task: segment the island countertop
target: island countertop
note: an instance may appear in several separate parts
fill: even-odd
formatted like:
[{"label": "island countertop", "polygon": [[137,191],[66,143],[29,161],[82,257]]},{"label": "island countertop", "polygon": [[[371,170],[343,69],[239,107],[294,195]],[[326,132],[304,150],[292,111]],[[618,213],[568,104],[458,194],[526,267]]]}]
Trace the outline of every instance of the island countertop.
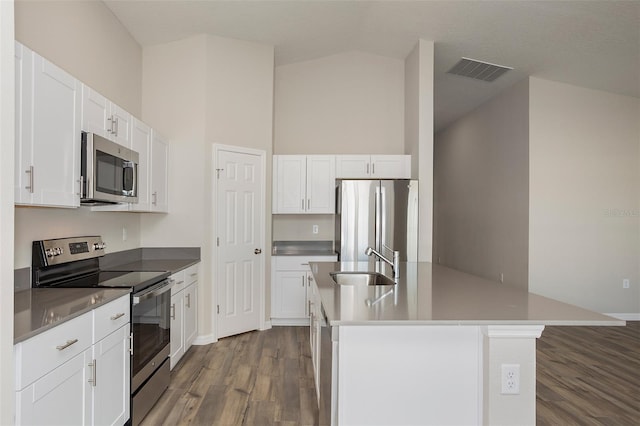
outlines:
[{"label": "island countertop", "polygon": [[[394,286],[339,285],[329,276],[332,271],[376,271],[378,262],[364,262],[311,262],[310,265],[327,319],[332,326],[339,325],[582,325],[586,326],[601,325],[626,325],[623,321],[572,305],[531,293],[519,288],[486,279],[429,262],[401,263],[398,283]],[[392,276],[385,263],[380,272]]]}]

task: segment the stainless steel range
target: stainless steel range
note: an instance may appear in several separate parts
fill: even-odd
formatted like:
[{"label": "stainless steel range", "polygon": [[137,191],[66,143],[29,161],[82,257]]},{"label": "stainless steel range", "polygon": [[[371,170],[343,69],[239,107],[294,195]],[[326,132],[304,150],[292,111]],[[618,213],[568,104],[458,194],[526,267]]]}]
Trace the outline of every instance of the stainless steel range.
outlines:
[{"label": "stainless steel range", "polygon": [[131,378],[131,420],[134,425],[139,424],[169,385],[170,322],[170,292],[172,284],[168,279],[169,272],[145,272],[109,270],[100,270],[99,257],[105,255],[105,244],[99,236],[91,236],[34,241],[32,248],[32,287],[78,287],[131,288],[132,347]]}]

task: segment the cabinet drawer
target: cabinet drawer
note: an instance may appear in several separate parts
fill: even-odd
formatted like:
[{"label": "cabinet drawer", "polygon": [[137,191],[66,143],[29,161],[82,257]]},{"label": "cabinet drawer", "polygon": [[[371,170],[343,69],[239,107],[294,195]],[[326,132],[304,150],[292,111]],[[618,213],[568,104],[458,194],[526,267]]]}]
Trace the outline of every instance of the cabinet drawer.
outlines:
[{"label": "cabinet drawer", "polygon": [[275,270],[300,270],[305,271],[309,270],[309,262],[332,262],[337,260],[337,256],[333,255],[334,256],[274,256],[275,260]]},{"label": "cabinet drawer", "polygon": [[180,271],[173,274],[169,277],[169,280],[173,280],[173,285],[171,291],[171,295],[174,295],[183,290],[185,286],[185,269]]},{"label": "cabinet drawer", "polygon": [[185,286],[187,286],[193,283],[194,282],[198,281],[199,269],[199,263],[186,268],[184,271]]},{"label": "cabinet drawer", "polygon": [[92,313],[89,312],[59,325],[51,329],[18,344],[14,346],[16,368],[15,377],[16,381],[15,386],[16,390],[22,389],[55,368],[79,354],[92,345]]},{"label": "cabinet drawer", "polygon": [[97,342],[126,324],[130,322],[130,295],[127,295],[98,308],[93,311],[94,325],[94,331],[93,342]]}]

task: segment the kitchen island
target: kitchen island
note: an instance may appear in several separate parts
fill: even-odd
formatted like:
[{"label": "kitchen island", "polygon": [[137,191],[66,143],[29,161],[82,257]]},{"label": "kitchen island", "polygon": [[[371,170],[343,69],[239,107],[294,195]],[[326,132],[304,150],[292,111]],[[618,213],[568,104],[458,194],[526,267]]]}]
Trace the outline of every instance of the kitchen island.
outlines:
[{"label": "kitchen island", "polygon": [[[387,266],[371,262],[311,263],[315,283],[317,328],[329,331],[317,334],[326,340],[318,343],[316,366],[320,380],[321,424],[431,424],[438,425],[503,424],[516,425],[535,424],[536,391],[535,359],[537,341],[546,325],[625,325],[622,321],[495,282],[429,263],[402,263],[397,285],[337,285],[329,273],[336,271],[377,271],[392,276]],[[314,323],[312,314],[312,339]]]}]

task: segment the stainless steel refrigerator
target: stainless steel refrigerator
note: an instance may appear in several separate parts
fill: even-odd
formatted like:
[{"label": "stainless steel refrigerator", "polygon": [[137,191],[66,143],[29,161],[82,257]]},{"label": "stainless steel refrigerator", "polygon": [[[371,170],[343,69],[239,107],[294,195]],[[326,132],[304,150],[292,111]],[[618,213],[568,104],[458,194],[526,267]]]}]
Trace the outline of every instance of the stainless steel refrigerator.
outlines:
[{"label": "stainless steel refrigerator", "polygon": [[337,180],[335,245],[340,261],[366,261],[370,259],[365,253],[365,248],[371,247],[386,256],[391,256],[394,249],[400,251],[400,261],[417,261],[418,209],[418,182],[414,180]]}]

